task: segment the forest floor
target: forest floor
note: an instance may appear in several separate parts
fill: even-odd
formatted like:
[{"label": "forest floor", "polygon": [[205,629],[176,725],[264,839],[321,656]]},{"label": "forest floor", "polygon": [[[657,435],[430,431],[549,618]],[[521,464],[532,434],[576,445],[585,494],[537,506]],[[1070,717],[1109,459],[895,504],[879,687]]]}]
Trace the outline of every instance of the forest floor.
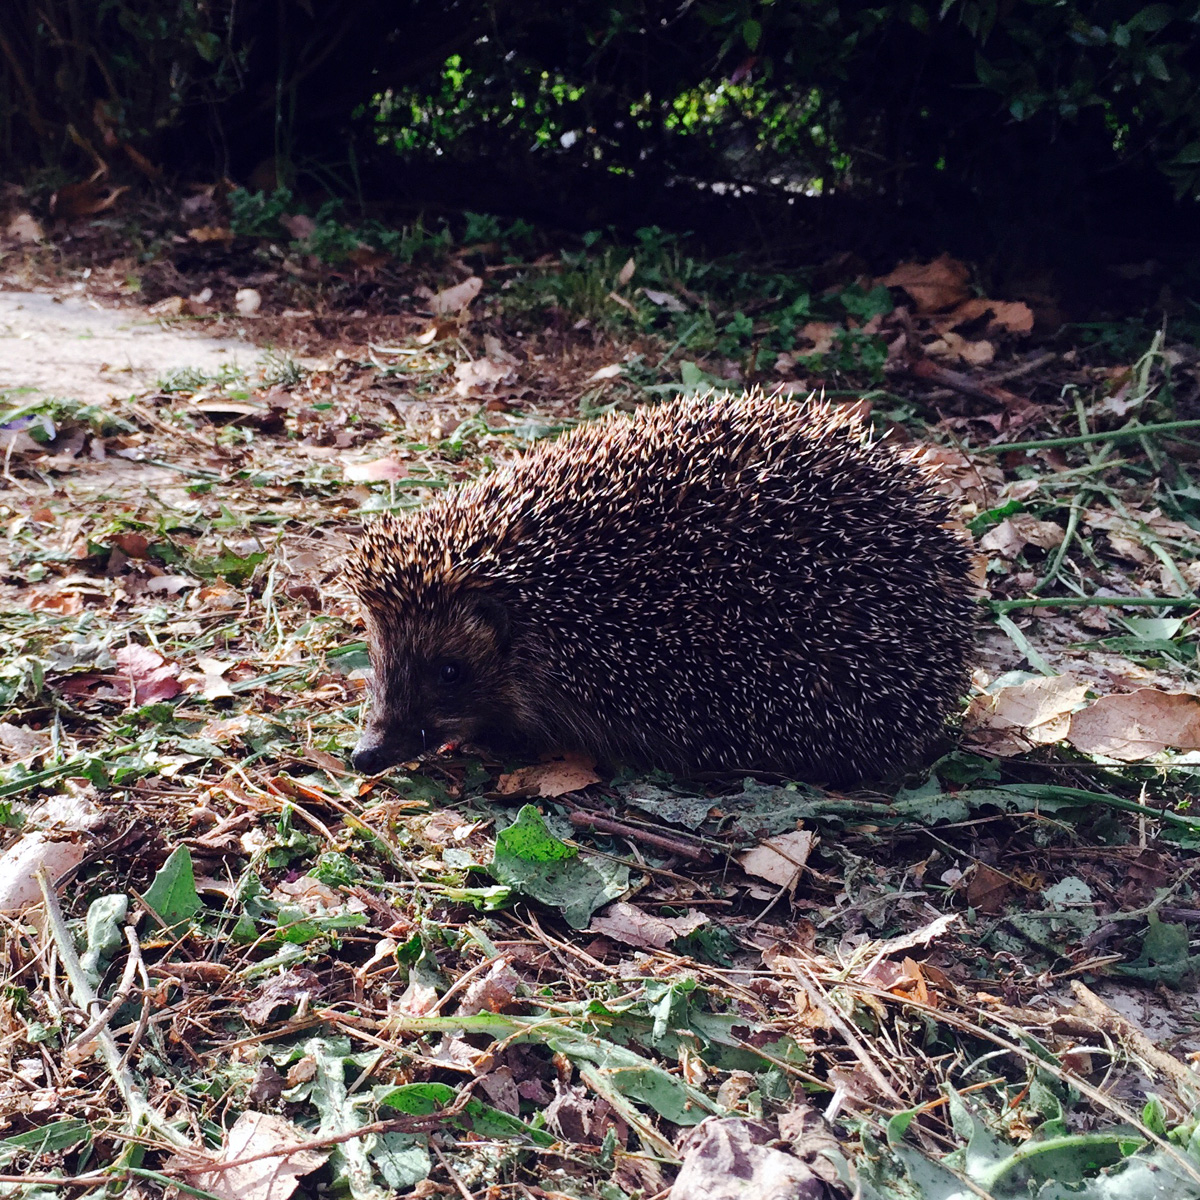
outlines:
[{"label": "forest floor", "polygon": [[[208,192],[162,208],[83,214],[47,233],[23,210],[0,219],[0,891],[0,1195],[32,1196],[132,1179],[139,1195],[306,1196],[606,1197],[782,1196],[1200,1198],[1200,1000],[1195,993],[1200,752],[1200,331],[1183,299],[1066,324],[1050,302],[983,295],[969,266],[945,257],[873,275],[851,255],[806,268],[692,257],[684,240],[647,229],[631,247],[597,237],[566,244],[471,213],[459,228],[366,229]],[[839,794],[775,779],[604,777],[579,759],[517,764],[444,755],[365,781],[346,765],[361,722],[367,661],[356,609],[338,574],[350,539],[372,514],[406,507],[584,419],[670,394],[750,384],[859,404],[881,436],[920,447],[980,544],[981,651],[961,730],[939,759],[887,790]]]}]

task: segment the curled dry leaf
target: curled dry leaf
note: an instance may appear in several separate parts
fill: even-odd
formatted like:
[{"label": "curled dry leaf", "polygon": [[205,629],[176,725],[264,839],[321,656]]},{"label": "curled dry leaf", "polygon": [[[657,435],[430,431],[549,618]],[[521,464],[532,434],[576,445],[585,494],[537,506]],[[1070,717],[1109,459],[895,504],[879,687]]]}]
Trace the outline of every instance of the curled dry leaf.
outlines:
[{"label": "curled dry leaf", "polygon": [[408,463],[392,458],[386,457],[367,462],[347,464],[344,468],[344,476],[347,481],[356,482],[375,482],[392,481],[404,478],[408,475]]},{"label": "curled dry leaf", "polygon": [[671,312],[681,313],[688,311],[686,305],[674,294],[647,288],[641,288],[643,295],[654,304]]},{"label": "curled dry leaf", "polygon": [[114,658],[133,690],[132,703],[140,705],[173,698],[181,692],[181,685],[177,677],[180,669],[178,664],[169,663],[153,649],[137,645],[130,645],[119,649],[114,654]]},{"label": "curled dry leaf", "polygon": [[435,294],[429,299],[429,309],[436,315],[441,315],[458,313],[467,308],[483,289],[483,278],[473,275],[460,283]]},{"label": "curled dry leaf", "polygon": [[826,353],[832,348],[835,334],[841,331],[842,327],[834,323],[813,321],[805,324],[800,331],[800,336],[813,343],[811,348],[802,352],[806,354],[819,354]]},{"label": "curled dry leaf", "polygon": [[1032,332],[1034,321],[1033,311],[1023,302],[996,301],[980,298],[972,298],[965,301],[943,317],[937,318],[932,327],[939,332],[976,321],[985,316],[989,318],[986,328],[990,330],[997,329],[1016,335],[1025,335]]},{"label": "curled dry leaf", "polygon": [[244,317],[252,316],[258,312],[262,303],[262,295],[254,288],[240,288],[235,295],[235,308],[238,314]]},{"label": "curled dry leaf", "polygon": [[613,363],[597,369],[588,378],[586,382],[596,382],[616,378],[621,374],[622,368],[622,363]]},{"label": "curled dry leaf", "polygon": [[601,781],[594,769],[593,760],[572,756],[566,757],[520,769],[500,776],[497,782],[497,792],[501,795],[552,798],[576,791]]},{"label": "curled dry leaf", "polygon": [[509,364],[483,358],[477,360],[457,363],[455,367],[456,384],[454,390],[456,395],[467,396],[476,391],[493,391],[496,384],[513,379],[512,368]]},{"label": "curled dry leaf", "polygon": [[1141,761],[1169,748],[1185,751],[1200,750],[1200,695],[1182,692],[1165,692],[1150,688],[1141,688],[1129,693],[1105,696],[1071,717],[1068,741],[1080,751],[1126,762]]},{"label": "curled dry leaf", "polygon": [[40,243],[44,237],[44,232],[39,222],[28,212],[18,212],[9,222],[5,229],[5,237],[20,244]]},{"label": "curled dry leaf", "polygon": [[683,917],[663,917],[652,915],[632,904],[617,900],[601,914],[593,917],[588,929],[618,942],[645,949],[666,949],[678,938],[685,937],[708,923],[709,917],[693,910]]},{"label": "curled dry leaf", "polygon": [[964,730],[977,745],[998,756],[1012,756],[1026,752],[1034,746],[1055,743],[1066,738],[1071,722],[1071,714],[1085,703],[1089,687],[1068,675],[1032,678],[973,698],[964,717]]},{"label": "curled dry leaf", "polygon": [[1015,559],[1028,544],[1047,550],[1060,545],[1065,535],[1064,528],[1054,522],[1040,520],[1027,514],[1018,514],[1002,521],[982,537],[979,542],[979,550],[988,553],[997,553],[1008,559]]},{"label": "curled dry leaf", "polygon": [[875,280],[876,285],[901,288],[910,296],[918,313],[923,314],[938,312],[963,303],[968,299],[969,270],[966,265],[946,253],[927,264],[909,262],[900,264],[890,273]]}]

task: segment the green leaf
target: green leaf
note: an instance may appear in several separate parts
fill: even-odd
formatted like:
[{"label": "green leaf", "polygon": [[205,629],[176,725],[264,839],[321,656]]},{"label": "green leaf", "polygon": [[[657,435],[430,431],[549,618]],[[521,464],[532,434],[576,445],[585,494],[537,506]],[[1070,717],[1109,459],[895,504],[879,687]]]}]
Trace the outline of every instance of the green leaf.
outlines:
[{"label": "green leaf", "polygon": [[144,901],[168,928],[173,928],[191,919],[203,907],[195,886],[193,866],[189,850],[186,846],[179,846],[169,857],[159,870],[143,897]]},{"label": "green leaf", "polygon": [[[486,1138],[527,1138],[539,1146],[545,1147],[554,1144],[555,1138],[544,1131],[535,1129],[518,1118],[502,1112],[472,1097],[467,1102],[461,1112],[447,1122],[461,1129]],[[449,1085],[435,1082],[402,1085],[398,1087],[377,1089],[375,1095],[378,1103],[413,1116],[428,1116],[451,1106],[457,1098],[457,1091]]]},{"label": "green leaf", "polygon": [[741,30],[743,38],[748,49],[752,52],[757,51],[761,40],[762,32],[762,27],[760,22],[754,19],[748,19],[743,22]]},{"label": "green leaf", "polygon": [[487,869],[498,882],[563,912],[564,917],[573,928],[584,928],[597,908],[622,894],[628,886],[628,867],[597,856],[580,856],[578,851],[552,835],[536,807],[527,804],[520,811],[515,822],[497,835],[494,856]]},{"label": "green leaf", "polygon": [[78,1119],[64,1119],[0,1140],[0,1165],[6,1165],[20,1154],[38,1156],[60,1153],[82,1143],[90,1143],[92,1137],[89,1123]]}]

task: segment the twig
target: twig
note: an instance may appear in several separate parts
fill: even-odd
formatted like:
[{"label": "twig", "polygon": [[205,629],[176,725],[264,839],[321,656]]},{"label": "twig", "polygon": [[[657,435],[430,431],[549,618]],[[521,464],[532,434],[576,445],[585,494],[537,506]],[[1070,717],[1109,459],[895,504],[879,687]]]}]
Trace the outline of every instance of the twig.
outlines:
[{"label": "twig", "polygon": [[679,856],[689,858],[699,863],[710,863],[713,858],[712,854],[689,839],[653,833],[614,819],[582,809],[574,809],[568,814],[572,825],[590,827],[625,838],[634,842],[640,842]]},{"label": "twig", "polygon": [[[95,1039],[98,1051],[128,1110],[133,1132],[142,1127],[150,1128],[177,1150],[194,1150],[187,1138],[167,1123],[151,1105],[123,1063],[123,1057],[110,1030],[105,1026],[96,1032]],[[46,923],[71,985],[74,1001],[84,1013],[93,1012],[100,1002],[78,957],[72,936],[68,929],[53,886],[43,866],[35,874],[43,896]]]}]

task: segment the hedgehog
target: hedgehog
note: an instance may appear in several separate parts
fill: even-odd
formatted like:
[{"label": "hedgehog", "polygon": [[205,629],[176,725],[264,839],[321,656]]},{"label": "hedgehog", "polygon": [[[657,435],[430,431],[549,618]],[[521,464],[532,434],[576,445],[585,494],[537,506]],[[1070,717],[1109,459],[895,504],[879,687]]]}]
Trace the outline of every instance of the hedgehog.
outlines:
[{"label": "hedgehog", "polygon": [[499,753],[576,752],[613,767],[661,768],[676,774],[740,770],[838,786],[891,778],[930,748],[965,692],[976,618],[969,539],[921,469],[884,442],[870,440],[856,416],[812,397],[804,401],[753,393],[685,398],[590,422],[419,509],[370,524],[347,562],[348,579],[363,608],[373,669],[368,720],[351,760],[369,775],[447,744],[482,746]]}]

